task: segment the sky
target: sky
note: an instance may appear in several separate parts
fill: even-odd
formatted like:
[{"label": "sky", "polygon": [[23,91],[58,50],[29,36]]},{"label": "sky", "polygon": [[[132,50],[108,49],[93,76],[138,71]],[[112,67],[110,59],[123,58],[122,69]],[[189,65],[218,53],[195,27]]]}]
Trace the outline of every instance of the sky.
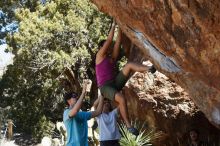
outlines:
[{"label": "sky", "polygon": [[5,44],[2,45],[0,45],[0,70],[1,70],[9,64],[13,63],[12,62],[13,56],[11,53],[6,53],[4,52],[6,47],[8,46]]},{"label": "sky", "polygon": [[0,40],[0,77],[1,77],[7,66],[8,65],[13,63],[13,57],[12,53],[6,53],[5,50],[7,47],[5,39],[5,35],[8,33],[13,33],[18,31],[18,23],[16,21],[8,22],[7,17],[7,15],[3,12],[0,9],[0,37],[1,35]]}]

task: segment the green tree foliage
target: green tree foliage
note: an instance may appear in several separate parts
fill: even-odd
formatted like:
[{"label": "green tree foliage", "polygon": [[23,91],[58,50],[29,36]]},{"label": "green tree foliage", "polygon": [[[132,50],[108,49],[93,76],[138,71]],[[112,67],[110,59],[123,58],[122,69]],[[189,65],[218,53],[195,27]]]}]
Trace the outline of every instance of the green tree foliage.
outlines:
[{"label": "green tree foliage", "polygon": [[[39,1],[32,3],[28,6],[16,9],[16,19],[19,23],[19,31],[13,34],[7,36],[8,49],[12,51],[15,56],[13,65],[8,66],[8,70],[3,76],[0,82],[0,89],[1,101],[0,106],[11,106],[11,110],[9,117],[13,119],[16,125],[23,131],[36,134],[36,124],[38,127],[46,121],[54,121],[58,119],[62,120],[63,102],[62,96],[63,90],[57,79],[60,74],[64,71],[64,68],[69,67],[76,71],[78,78],[81,79],[85,77],[90,78],[94,78],[94,68],[92,67],[94,59],[95,48],[97,47],[97,43],[101,38],[105,37],[109,28],[110,19],[103,14],[99,13],[93,5],[87,0],[50,0],[43,4]],[[37,128],[41,134],[40,129],[43,130],[46,128]]]},{"label": "green tree foliage", "polygon": [[43,0],[39,1],[33,0],[1,0],[0,3],[0,44],[5,43],[5,38],[8,33],[12,33],[17,30],[17,22],[15,18],[15,14],[14,12],[16,8],[28,8],[32,11],[34,11],[36,7],[39,3],[43,3]]}]

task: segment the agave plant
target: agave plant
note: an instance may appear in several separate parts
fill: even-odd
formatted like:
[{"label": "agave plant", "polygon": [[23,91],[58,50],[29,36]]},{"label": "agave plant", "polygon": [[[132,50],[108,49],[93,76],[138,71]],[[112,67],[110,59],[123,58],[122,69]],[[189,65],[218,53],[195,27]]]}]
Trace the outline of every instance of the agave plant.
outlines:
[{"label": "agave plant", "polygon": [[123,146],[151,146],[152,144],[151,142],[161,137],[161,133],[159,132],[155,132],[155,130],[154,129],[150,129],[150,130],[145,128],[145,123],[138,123],[136,119],[133,125],[136,127],[141,127],[139,128],[138,128],[140,133],[139,134],[137,137],[130,133],[127,129],[126,125],[124,123],[120,124],[119,123],[119,127],[121,132],[122,137],[120,141],[120,145]]}]

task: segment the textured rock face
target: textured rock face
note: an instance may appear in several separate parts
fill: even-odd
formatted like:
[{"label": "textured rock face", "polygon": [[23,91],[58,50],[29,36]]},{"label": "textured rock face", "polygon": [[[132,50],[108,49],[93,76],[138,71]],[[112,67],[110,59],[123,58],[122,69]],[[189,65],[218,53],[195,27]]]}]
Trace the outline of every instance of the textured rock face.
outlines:
[{"label": "textured rock face", "polygon": [[137,118],[142,121],[145,121],[150,128],[156,128],[157,131],[161,131],[162,133],[161,137],[154,142],[154,146],[184,146],[188,144],[189,140],[189,136],[188,131],[192,128],[198,129],[201,132],[200,137],[203,141],[207,141],[211,145],[210,141],[215,145],[219,144],[220,140],[220,131],[212,125],[200,111],[196,108],[194,103],[190,100],[188,94],[179,86],[175,83],[171,81],[164,75],[158,72],[153,75],[150,73],[136,73],[128,82],[123,92],[127,100],[129,112],[132,119]]},{"label": "textured rock face", "polygon": [[101,11],[110,15],[115,18],[123,31],[135,45],[139,47],[140,50],[144,52],[145,57],[148,57],[156,67],[160,71],[183,87],[190,95],[199,108],[203,111],[208,119],[218,127],[220,128],[220,48],[220,0],[214,0],[145,0],[91,0],[98,8]]}]

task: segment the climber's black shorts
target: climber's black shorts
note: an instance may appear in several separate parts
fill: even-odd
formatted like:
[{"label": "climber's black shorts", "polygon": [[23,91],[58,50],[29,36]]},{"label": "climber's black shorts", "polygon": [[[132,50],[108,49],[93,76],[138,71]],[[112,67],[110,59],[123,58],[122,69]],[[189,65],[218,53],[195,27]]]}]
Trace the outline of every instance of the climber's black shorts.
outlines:
[{"label": "climber's black shorts", "polygon": [[107,81],[105,84],[100,87],[99,88],[103,97],[111,100],[114,100],[115,96],[115,94],[121,90],[122,90],[122,89],[125,85],[129,78],[130,77],[126,77],[123,73],[124,72],[120,71],[114,80]]}]

